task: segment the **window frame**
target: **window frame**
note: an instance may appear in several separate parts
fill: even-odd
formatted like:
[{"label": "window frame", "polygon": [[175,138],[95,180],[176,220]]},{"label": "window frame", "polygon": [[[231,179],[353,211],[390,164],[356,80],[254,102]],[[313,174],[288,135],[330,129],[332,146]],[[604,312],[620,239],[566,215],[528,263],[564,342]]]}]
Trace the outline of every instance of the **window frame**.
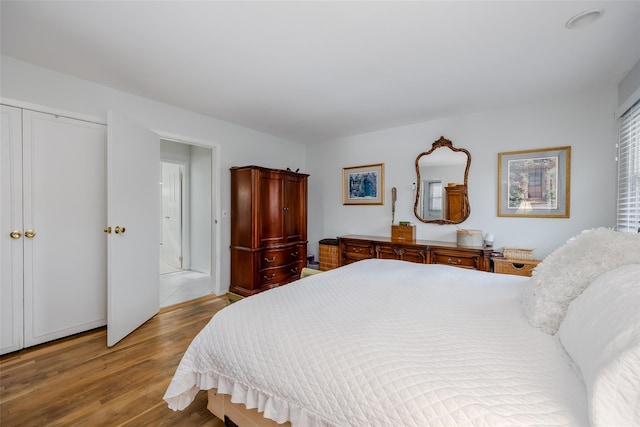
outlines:
[{"label": "window frame", "polygon": [[616,214],[616,231],[640,233],[640,100],[637,100],[619,119],[619,137],[617,145],[617,181]]}]

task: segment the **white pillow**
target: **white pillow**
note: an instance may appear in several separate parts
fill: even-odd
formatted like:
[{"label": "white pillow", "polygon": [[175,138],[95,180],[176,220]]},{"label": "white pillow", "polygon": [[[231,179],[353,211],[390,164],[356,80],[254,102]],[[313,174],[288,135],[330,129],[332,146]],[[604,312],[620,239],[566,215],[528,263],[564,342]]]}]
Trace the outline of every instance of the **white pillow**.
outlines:
[{"label": "white pillow", "polygon": [[558,335],[564,347],[580,370],[588,392],[590,416],[592,426],[640,426],[640,263],[622,266],[601,275],[578,297],[570,304],[566,316],[559,329]]},{"label": "white pillow", "polygon": [[531,278],[522,295],[523,308],[531,324],[550,334],[556,333],[570,302],[580,294],[595,279],[603,273],[622,265],[640,263],[640,234],[617,232],[605,227],[585,231],[572,238],[545,258],[534,270]]}]

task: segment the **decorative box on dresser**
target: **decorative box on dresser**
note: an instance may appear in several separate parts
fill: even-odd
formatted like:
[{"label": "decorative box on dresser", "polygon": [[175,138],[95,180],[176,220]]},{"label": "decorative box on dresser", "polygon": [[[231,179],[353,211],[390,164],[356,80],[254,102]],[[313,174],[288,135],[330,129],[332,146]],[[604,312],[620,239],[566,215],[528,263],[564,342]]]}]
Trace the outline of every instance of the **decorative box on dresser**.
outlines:
[{"label": "decorative box on dresser", "polygon": [[299,279],[301,271],[306,262],[307,234],[307,175],[286,170],[271,169],[257,166],[231,167],[231,273],[230,292],[244,297]]},{"label": "decorative box on dresser", "polygon": [[386,259],[396,259],[419,263],[445,264],[463,268],[485,271],[490,271],[490,262],[491,248],[459,246],[455,243],[424,240],[402,241],[395,240],[388,237],[351,235],[338,236],[341,265],[346,265],[360,260],[373,258]]}]

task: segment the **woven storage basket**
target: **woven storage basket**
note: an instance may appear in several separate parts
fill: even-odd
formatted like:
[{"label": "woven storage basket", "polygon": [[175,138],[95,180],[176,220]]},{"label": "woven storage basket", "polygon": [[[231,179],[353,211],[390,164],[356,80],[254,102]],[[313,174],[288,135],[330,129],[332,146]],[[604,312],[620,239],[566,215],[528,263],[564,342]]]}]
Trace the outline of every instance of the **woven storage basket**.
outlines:
[{"label": "woven storage basket", "polygon": [[319,241],[319,271],[325,271],[340,267],[339,266],[339,251],[337,239],[324,239]]},{"label": "woven storage basket", "polygon": [[512,259],[529,260],[533,260],[533,249],[524,248],[510,247],[503,247],[503,255],[505,258]]}]

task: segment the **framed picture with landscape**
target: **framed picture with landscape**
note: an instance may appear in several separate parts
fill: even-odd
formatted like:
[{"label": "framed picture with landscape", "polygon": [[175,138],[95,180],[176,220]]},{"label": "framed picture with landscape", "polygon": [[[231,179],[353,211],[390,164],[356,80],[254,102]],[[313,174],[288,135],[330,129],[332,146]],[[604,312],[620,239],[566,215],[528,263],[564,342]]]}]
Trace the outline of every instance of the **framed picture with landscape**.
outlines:
[{"label": "framed picture with landscape", "polygon": [[570,218],[570,172],[571,146],[498,153],[498,216],[560,218]]},{"label": "framed picture with landscape", "polygon": [[343,168],[343,205],[380,205],[384,204],[384,163],[369,165]]}]

